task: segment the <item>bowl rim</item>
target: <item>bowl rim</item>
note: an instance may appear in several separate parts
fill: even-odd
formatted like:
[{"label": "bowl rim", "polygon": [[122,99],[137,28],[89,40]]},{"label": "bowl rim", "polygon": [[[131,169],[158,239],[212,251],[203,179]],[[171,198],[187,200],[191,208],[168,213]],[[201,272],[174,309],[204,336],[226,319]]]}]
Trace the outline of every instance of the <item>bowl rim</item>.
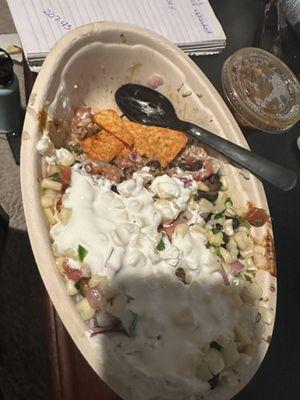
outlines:
[{"label": "bowl rim", "polygon": [[[62,54],[73,47],[79,41],[83,38],[104,32],[121,32],[133,34],[148,40],[153,47],[163,48],[168,58],[177,57],[186,65],[187,69],[197,77],[207,88],[209,96],[215,101],[216,105],[222,113],[231,130],[233,139],[246,148],[249,148],[247,143],[237,123],[217,91],[197,65],[174,44],[152,31],[129,24],[110,22],[98,22],[79,27],[63,36],[52,49],[47,57],[37,78],[29,99],[23,131],[21,153],[21,186],[25,217],[31,244],[38,268],[53,303],[66,328],[79,349],[91,366],[100,377],[105,376],[105,370],[103,365],[95,362],[94,348],[87,337],[87,326],[80,318],[74,306],[71,298],[66,292],[63,285],[64,295],[61,291],[63,282],[57,270],[54,285],[49,284],[47,275],[48,269],[53,267],[54,259],[50,247],[49,231],[42,213],[39,200],[40,196],[37,174],[39,159],[35,148],[38,137],[41,132],[41,126],[42,112],[51,83]],[[261,182],[255,179],[254,195],[264,204],[264,208],[268,209],[265,193]],[[252,378],[259,368],[255,369],[247,378],[243,385],[232,392],[232,396],[240,391]],[[124,397],[122,390],[107,379],[104,380],[119,394]],[[260,353],[258,368],[262,362],[269,346],[269,345]],[[65,309],[69,310],[69,305],[71,309],[67,318]],[[40,240],[40,237],[48,237],[48,241]]]}]

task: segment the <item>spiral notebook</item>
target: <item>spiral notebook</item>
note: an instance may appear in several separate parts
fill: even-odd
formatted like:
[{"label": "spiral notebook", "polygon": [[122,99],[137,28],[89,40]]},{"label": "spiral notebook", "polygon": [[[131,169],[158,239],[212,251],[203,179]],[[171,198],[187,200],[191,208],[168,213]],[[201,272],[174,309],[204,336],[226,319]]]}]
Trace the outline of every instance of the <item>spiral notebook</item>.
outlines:
[{"label": "spiral notebook", "polygon": [[48,52],[58,39],[67,32],[77,27],[91,22],[104,21],[126,22],[147,28],[160,34],[179,46],[182,50],[190,54],[212,54],[220,52],[225,47],[226,39],[224,32],[212,9],[208,0],[7,0],[26,57],[31,68],[40,67]]}]

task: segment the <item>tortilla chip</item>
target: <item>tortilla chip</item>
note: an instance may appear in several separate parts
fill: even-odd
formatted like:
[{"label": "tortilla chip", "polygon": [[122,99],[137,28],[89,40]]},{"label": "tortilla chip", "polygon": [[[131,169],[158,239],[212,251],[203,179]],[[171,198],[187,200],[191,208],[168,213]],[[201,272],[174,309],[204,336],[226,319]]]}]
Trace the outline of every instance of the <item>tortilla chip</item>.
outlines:
[{"label": "tortilla chip", "polygon": [[149,154],[152,154],[152,151],[151,138],[148,131],[148,133],[145,132],[147,127],[143,125],[129,121],[130,120],[124,120],[124,125],[133,138],[133,145],[134,149],[138,152],[138,154],[142,156],[145,155],[149,157]]},{"label": "tortilla chip", "polygon": [[164,167],[177,156],[180,151],[186,146],[187,140],[187,135],[182,132],[176,131],[166,128],[151,126],[147,126],[124,120],[124,125],[133,137],[134,143],[134,149],[142,156],[144,155],[152,159],[160,161],[161,165]]},{"label": "tortilla chip", "polygon": [[81,141],[82,148],[85,154],[90,158],[96,160],[106,161],[110,161],[119,153],[123,150],[125,146],[123,142],[110,133],[104,130],[103,130]]},{"label": "tortilla chip", "polygon": [[155,150],[155,159],[159,160],[162,166],[165,167],[172,161],[187,144],[187,135],[181,132],[165,128],[158,128],[156,132],[152,135],[152,145]]},{"label": "tortilla chip", "polygon": [[130,154],[131,150],[128,146],[124,146],[122,150],[116,155],[115,160],[121,160],[125,158]]},{"label": "tortilla chip", "polygon": [[124,125],[123,121],[115,110],[107,109],[95,114],[93,117],[94,122],[104,129],[112,134],[129,146],[133,146],[133,138]]}]

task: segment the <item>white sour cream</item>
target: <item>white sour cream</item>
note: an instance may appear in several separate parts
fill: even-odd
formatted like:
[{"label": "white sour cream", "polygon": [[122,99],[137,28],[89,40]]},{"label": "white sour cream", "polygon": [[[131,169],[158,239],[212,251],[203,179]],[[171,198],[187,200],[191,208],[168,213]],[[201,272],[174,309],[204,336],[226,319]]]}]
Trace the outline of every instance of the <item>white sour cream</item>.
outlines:
[{"label": "white sour cream", "polygon": [[[114,357],[120,357],[131,370],[151,376],[155,383],[161,387],[164,394],[168,392],[162,387],[169,382],[180,382],[180,388],[188,394],[199,393],[209,389],[209,385],[199,380],[195,375],[196,364],[201,358],[201,348],[221,336],[230,337],[238,316],[230,294],[224,292],[224,284],[221,276],[217,269],[217,259],[205,246],[206,239],[201,233],[193,231],[188,227],[185,233],[175,231],[171,245],[165,238],[165,249],[157,251],[158,226],[166,220],[167,212],[174,220],[181,211],[186,210],[192,189],[187,187],[178,179],[165,175],[154,178],[148,191],[143,185],[151,180],[147,170],[134,174],[133,178],[123,182],[117,186],[119,195],[110,190],[111,182],[102,178],[97,180],[79,170],[73,168],[71,185],[63,205],[73,210],[67,225],[59,223],[52,227],[51,236],[59,252],[64,254],[71,248],[75,253],[80,243],[88,252],[84,261],[90,268],[93,274],[105,275],[113,282],[113,286],[131,298],[125,308],[138,315],[137,331],[134,338],[118,335],[108,340],[114,350]],[[175,271],[178,267],[184,268],[191,284],[186,285],[176,276]],[[164,201],[164,207],[158,205],[160,201]]]}]

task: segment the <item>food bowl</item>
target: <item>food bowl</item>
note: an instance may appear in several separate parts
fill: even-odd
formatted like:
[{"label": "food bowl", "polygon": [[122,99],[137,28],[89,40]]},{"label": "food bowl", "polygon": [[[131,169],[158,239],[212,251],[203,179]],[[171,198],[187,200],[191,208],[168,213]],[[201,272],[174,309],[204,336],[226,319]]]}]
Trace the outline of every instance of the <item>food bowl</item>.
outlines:
[{"label": "food bowl", "polygon": [[[65,284],[55,265],[46,219],[40,204],[40,182],[43,176],[43,163],[36,150],[37,144],[44,130],[53,127],[53,121],[59,120],[67,123],[71,110],[86,103],[95,110],[106,108],[116,108],[114,97],[116,89],[121,85],[129,82],[143,84],[153,80],[153,73],[160,76],[158,89],[172,101],[180,118],[193,122],[222,136],[242,146],[248,146],[236,122],[216,90],[195,64],[174,45],[155,33],[131,25],[105,22],[83,26],[65,35],[50,52],[38,76],[29,100],[22,138],[21,165],[22,194],[26,219],[31,243],[37,265],[50,297],[60,317],[75,343],[92,368],[113,390],[126,400],[133,399],[168,399],[169,395],[151,395],[153,388],[158,383],[141,371],[137,373],[133,366],[121,364],[110,347],[109,336],[91,337],[88,327],[81,319],[65,289]],[[276,310],[276,274],[272,229],[270,222],[255,232],[255,241],[263,245],[265,249],[263,260],[257,273],[257,279],[263,290],[260,305]],[[262,184],[255,177],[227,163],[223,163],[232,188],[232,200],[244,206],[250,201],[267,211],[268,207]],[[222,385],[206,394],[204,398],[225,400],[231,398],[249,382],[259,367],[268,349],[273,328],[273,321],[267,325],[264,338],[250,364],[242,370],[239,382],[234,386]],[[63,133],[56,132],[52,139],[56,146],[60,147],[63,142]]]}]

